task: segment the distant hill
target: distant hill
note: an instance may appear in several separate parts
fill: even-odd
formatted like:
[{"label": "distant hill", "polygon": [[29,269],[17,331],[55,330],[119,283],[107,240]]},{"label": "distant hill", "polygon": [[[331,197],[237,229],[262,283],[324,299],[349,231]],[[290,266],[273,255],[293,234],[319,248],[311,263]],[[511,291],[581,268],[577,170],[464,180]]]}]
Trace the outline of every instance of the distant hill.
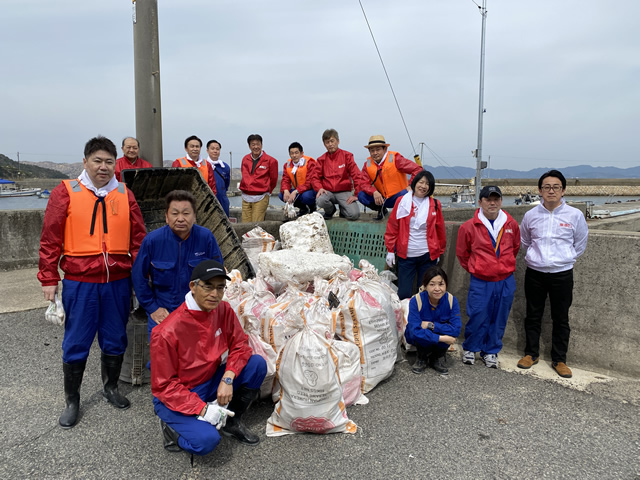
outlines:
[{"label": "distant hill", "polygon": [[67,175],[58,170],[41,166],[37,164],[21,162],[19,165],[17,162],[2,154],[0,154],[0,178],[11,180],[22,180],[34,178],[52,178],[56,179],[63,178],[69,178]]},{"label": "distant hill", "polygon": [[[21,178],[75,178],[82,172],[83,166],[81,162],[73,163],[33,162],[20,162]],[[640,178],[640,166],[623,169],[615,167],[594,167],[587,165],[579,165],[559,168],[567,178]],[[425,164],[425,168],[433,173],[436,179],[452,179],[469,180],[475,176],[475,168],[456,166],[451,167],[433,166]],[[490,178],[498,179],[521,178],[537,178],[553,167],[542,167],[526,171],[522,171],[506,169],[490,169],[489,174]],[[0,154],[0,178],[14,179],[17,171],[17,163],[5,156]],[[240,168],[234,168],[232,172],[232,179],[240,179]],[[32,168],[48,173],[33,174],[25,175]],[[163,165],[170,168],[172,160],[165,160]],[[483,170],[483,178],[487,178],[487,170]]]},{"label": "distant hill", "polygon": [[[566,178],[582,178],[586,179],[591,178],[640,178],[640,166],[623,169],[615,167],[594,167],[587,165],[580,165],[576,166],[558,168]],[[457,166],[451,167],[444,167],[440,166],[436,167],[426,165],[423,167],[433,173],[435,178],[452,179],[457,178],[466,179],[470,179],[475,176],[475,168],[461,167]],[[489,174],[490,178],[498,179],[519,178],[517,179],[532,178],[538,178],[544,173],[554,167],[541,167],[527,171],[521,171],[505,169],[490,169]],[[488,177],[486,168],[483,172],[483,178]]]}]

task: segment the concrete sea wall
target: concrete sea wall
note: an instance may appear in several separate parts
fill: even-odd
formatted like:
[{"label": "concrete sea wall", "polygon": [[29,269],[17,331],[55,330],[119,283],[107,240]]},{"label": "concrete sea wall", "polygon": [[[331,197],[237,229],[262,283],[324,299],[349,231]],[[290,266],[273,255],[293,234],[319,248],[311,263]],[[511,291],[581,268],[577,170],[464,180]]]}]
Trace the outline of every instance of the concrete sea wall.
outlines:
[{"label": "concrete sea wall", "polygon": [[[640,262],[640,233],[591,229],[587,249],[575,266],[573,303],[570,313],[571,337],[568,358],[568,364],[606,373],[615,373],[640,377],[640,330],[637,324],[640,317],[640,296],[638,292],[638,266]],[[42,210],[0,212],[0,270],[7,270],[37,266],[40,233],[44,214]],[[463,323],[466,319],[464,312],[470,275],[461,268],[455,256],[456,239],[459,227],[472,213],[474,209],[456,209],[445,211],[448,245],[441,264],[449,276],[449,289],[459,300],[463,313]],[[504,349],[520,353],[524,350],[524,319],[525,313],[524,282],[524,253],[520,252],[517,263],[516,278],[517,291],[504,338]],[[544,359],[549,359],[551,331],[551,321],[547,304],[542,330],[541,354]],[[520,222],[527,207],[508,207],[508,211]],[[275,218],[263,225],[275,234],[279,224]],[[246,226],[239,224],[237,233],[242,234]]]}]

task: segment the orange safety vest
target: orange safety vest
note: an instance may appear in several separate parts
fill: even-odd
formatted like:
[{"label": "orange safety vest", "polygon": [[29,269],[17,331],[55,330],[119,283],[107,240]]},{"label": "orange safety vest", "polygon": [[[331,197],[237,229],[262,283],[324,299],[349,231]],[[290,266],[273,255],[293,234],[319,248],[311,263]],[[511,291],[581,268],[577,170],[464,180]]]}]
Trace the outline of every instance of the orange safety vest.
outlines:
[{"label": "orange safety vest", "polygon": [[304,185],[306,180],[307,172],[310,161],[316,161],[313,158],[305,155],[302,156],[305,160],[305,164],[297,169],[295,174],[292,173],[293,168],[293,164],[291,159],[289,159],[285,166],[287,174],[290,178],[294,190],[300,185]]},{"label": "orange safety vest", "polygon": [[84,186],[77,180],[63,180],[69,194],[70,203],[67,212],[64,234],[63,254],[71,256],[88,256],[100,254],[104,252],[115,254],[129,254],[131,225],[130,221],[128,196],[125,184],[121,183],[105,197],[98,197]]},{"label": "orange safety vest", "polygon": [[205,159],[201,162],[201,166],[199,167],[192,165],[191,161],[186,158],[187,157],[183,157],[177,160],[180,162],[180,167],[185,168],[197,168],[200,172],[205,181],[208,185],[208,176],[209,171],[208,167],[208,163]]},{"label": "orange safety vest", "polygon": [[369,157],[366,165],[366,169],[372,183],[376,188],[385,198],[389,198],[408,187],[407,175],[397,169],[394,160],[397,152],[388,151],[386,158],[382,160],[382,166],[380,170],[377,164]]}]

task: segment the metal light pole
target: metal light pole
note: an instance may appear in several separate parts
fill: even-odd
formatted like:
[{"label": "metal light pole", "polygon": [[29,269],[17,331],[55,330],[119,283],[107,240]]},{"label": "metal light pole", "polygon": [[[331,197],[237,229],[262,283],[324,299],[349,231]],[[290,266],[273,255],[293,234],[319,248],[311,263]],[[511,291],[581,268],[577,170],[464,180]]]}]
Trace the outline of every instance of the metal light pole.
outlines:
[{"label": "metal light pole", "polygon": [[483,122],[484,108],[484,74],[485,52],[485,40],[486,18],[487,13],[486,6],[486,0],[483,0],[482,7],[479,7],[482,18],[481,51],[480,66],[479,108],[478,117],[478,133],[477,148],[474,153],[476,160],[475,191],[475,205],[479,207],[479,197],[482,186],[481,179],[482,169],[487,167],[487,163],[482,161]]},{"label": "metal light pole", "polygon": [[133,0],[134,67],[135,75],[135,94],[136,136],[140,143],[140,157],[146,159],[155,167],[163,167],[161,103],[158,28],[158,13],[157,0]]}]

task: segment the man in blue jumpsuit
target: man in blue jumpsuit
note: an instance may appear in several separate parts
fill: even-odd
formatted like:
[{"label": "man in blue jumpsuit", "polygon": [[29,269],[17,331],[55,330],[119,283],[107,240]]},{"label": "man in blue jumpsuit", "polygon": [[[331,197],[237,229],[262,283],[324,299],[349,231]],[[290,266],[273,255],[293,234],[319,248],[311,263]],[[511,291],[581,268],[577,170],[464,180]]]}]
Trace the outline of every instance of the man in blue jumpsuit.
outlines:
[{"label": "man in blue jumpsuit", "polygon": [[148,234],[143,241],[132,270],[132,279],[137,299],[148,315],[148,331],[150,336],[153,328],[161,322],[184,301],[184,296],[189,290],[190,277],[196,265],[205,260],[215,260],[222,263],[222,256],[217,243],[210,230],[195,224],[195,199],[191,193],[183,190],[175,190],[166,195],[166,210],[165,217],[167,225]]}]

